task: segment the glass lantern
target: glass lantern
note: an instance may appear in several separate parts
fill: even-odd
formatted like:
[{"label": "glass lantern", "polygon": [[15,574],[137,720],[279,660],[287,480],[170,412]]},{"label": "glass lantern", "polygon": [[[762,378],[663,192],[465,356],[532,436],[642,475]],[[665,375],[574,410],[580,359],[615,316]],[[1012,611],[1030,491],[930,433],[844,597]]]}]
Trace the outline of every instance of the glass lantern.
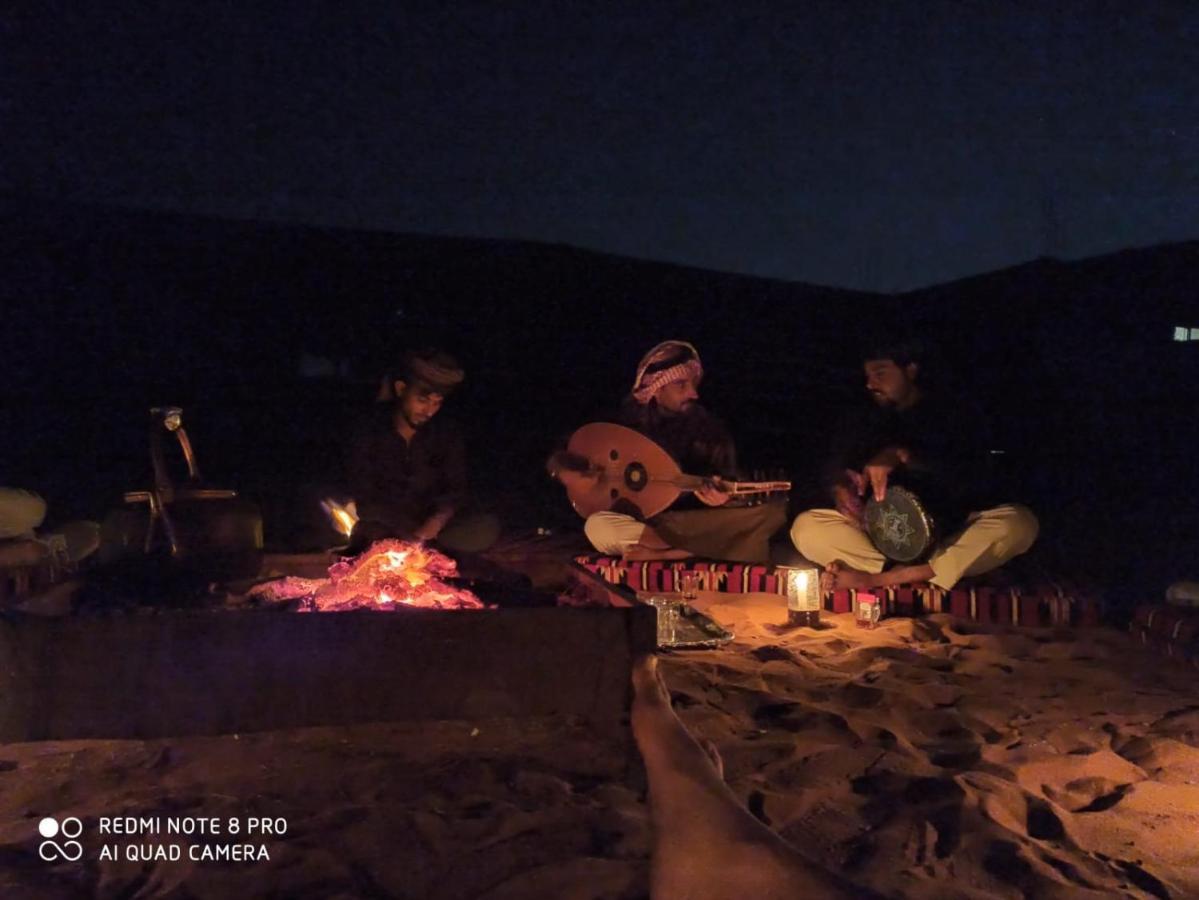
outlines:
[{"label": "glass lantern", "polygon": [[820,574],[818,568],[806,566],[778,566],[776,571],[783,584],[787,603],[789,625],[814,627],[819,625],[821,605],[820,586]]}]

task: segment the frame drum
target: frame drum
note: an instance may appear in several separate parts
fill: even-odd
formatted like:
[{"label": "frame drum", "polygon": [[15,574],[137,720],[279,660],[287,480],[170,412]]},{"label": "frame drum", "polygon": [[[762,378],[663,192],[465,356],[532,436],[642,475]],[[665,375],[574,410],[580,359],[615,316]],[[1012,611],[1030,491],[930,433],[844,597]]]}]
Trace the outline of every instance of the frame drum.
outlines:
[{"label": "frame drum", "polygon": [[875,547],[888,558],[898,562],[911,563],[920,560],[929,553],[935,541],[936,523],[915,494],[906,488],[896,485],[889,485],[883,500],[877,502],[872,495],[865,506],[864,518],[867,533]]}]

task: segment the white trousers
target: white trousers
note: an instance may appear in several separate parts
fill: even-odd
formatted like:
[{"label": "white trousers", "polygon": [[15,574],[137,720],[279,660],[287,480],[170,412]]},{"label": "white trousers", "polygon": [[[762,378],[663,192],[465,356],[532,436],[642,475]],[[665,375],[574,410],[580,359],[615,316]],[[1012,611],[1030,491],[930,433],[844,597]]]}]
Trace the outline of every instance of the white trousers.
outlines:
[{"label": "white trousers", "polygon": [[[1040,524],[1031,510],[1019,504],[1005,504],[990,509],[970,513],[965,528],[940,542],[927,561],[935,574],[929,581],[945,590],[951,589],[963,576],[980,574],[995,569],[1031,548],[1038,534]],[[875,573],[881,572],[887,560],[874,546],[867,535],[842,514],[832,509],[813,509],[799,515],[791,527],[791,538],[798,551],[811,562],[824,566],[836,560],[860,571]]]},{"label": "white trousers", "polygon": [[47,508],[45,501],[38,495],[28,491],[0,486],[0,540],[21,537],[32,537],[33,530],[42,524]]},{"label": "white trousers", "polygon": [[626,548],[639,542],[646,527],[645,523],[625,514],[605,511],[592,514],[584,522],[584,533],[594,548],[599,552],[607,555],[618,556],[622,555]]}]

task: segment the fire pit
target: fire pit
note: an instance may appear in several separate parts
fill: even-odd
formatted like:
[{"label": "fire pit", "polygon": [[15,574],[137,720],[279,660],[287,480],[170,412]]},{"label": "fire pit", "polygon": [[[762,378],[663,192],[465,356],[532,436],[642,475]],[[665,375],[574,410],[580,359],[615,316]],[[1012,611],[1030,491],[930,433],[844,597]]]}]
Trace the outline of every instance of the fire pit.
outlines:
[{"label": "fire pit", "polygon": [[298,603],[298,612],[336,612],[358,609],[393,611],[408,609],[475,610],[484,609],[485,605],[471,590],[452,584],[458,573],[457,564],[452,559],[425,545],[397,540],[378,541],[359,556],[338,561],[331,566],[326,579],[288,577],[259,585],[250,591],[250,598],[269,605]]},{"label": "fire pit", "polygon": [[[0,741],[94,738],[146,738],[233,733],[317,725],[434,720],[562,717],[590,722],[598,734],[627,741],[628,677],[634,656],[655,649],[654,611],[643,608],[560,608],[522,604],[508,608],[493,598],[506,592],[502,586],[463,583],[452,560],[422,545],[388,540],[359,557],[334,563],[327,579],[284,577],[259,587],[255,603],[196,610],[142,607],[134,612],[45,619],[15,615],[0,619]],[[285,610],[326,613],[290,616]]]}]

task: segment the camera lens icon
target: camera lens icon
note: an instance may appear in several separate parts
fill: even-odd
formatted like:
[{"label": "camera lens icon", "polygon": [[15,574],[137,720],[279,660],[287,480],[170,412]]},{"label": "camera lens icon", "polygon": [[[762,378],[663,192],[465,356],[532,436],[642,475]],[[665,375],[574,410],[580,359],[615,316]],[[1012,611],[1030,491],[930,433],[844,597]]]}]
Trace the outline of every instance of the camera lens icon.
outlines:
[{"label": "camera lens icon", "polygon": [[[39,821],[38,832],[45,839],[38,847],[39,856],[45,861],[54,861],[60,859],[68,861],[76,861],[80,859],[83,851],[82,844],[73,838],[79,838],[83,829],[81,820],[76,817],[67,817],[60,822],[52,817],[45,817]],[[67,839],[60,843],[52,839],[60,836]]]}]

